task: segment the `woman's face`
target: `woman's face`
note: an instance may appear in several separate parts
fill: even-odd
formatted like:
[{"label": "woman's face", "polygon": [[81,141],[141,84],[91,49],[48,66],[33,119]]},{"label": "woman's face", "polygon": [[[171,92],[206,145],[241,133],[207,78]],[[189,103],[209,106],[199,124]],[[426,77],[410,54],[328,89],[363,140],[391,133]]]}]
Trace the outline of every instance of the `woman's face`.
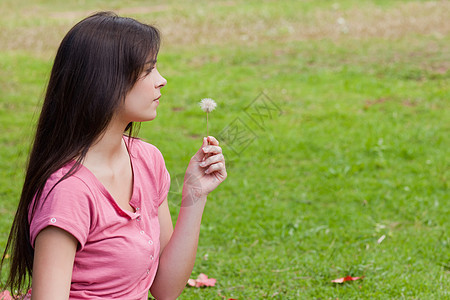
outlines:
[{"label": "woman's face", "polygon": [[156,109],[159,104],[159,99],[161,96],[161,88],[167,84],[167,80],[161,76],[156,67],[156,63],[149,63],[144,70],[132,89],[127,94],[123,108],[119,113],[126,123],[133,122],[138,122],[149,121],[155,119],[157,114]]}]

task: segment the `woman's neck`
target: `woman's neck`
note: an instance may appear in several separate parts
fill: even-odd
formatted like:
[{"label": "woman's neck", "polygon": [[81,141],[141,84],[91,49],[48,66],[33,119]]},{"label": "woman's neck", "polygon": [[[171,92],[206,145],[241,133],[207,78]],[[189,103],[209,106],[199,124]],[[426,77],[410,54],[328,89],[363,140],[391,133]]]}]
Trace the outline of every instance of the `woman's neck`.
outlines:
[{"label": "woman's neck", "polygon": [[123,135],[126,125],[120,124],[112,120],[104,132],[93,144],[89,149],[83,162],[84,165],[89,165],[93,167],[98,166],[109,166],[114,165],[117,160],[123,158],[124,152],[127,152],[126,147],[123,139]]}]

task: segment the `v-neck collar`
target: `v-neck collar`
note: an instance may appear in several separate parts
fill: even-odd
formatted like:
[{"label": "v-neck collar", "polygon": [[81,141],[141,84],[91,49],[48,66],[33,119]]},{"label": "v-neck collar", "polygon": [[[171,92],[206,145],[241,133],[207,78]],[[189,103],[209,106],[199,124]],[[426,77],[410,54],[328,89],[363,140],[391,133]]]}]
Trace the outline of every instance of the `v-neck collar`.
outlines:
[{"label": "v-neck collar", "polygon": [[92,182],[94,182],[99,189],[105,196],[110,202],[116,210],[119,215],[133,219],[140,217],[140,209],[137,197],[138,193],[137,189],[138,185],[137,181],[138,179],[137,173],[135,169],[135,165],[133,162],[133,156],[127,144],[127,140],[130,139],[128,136],[126,141],[124,135],[123,139],[130,161],[132,172],[132,193],[129,201],[129,205],[136,211],[132,212],[127,210],[122,209],[106,188],[101,182],[87,167],[80,163],[80,168],[87,176],[91,178]]}]

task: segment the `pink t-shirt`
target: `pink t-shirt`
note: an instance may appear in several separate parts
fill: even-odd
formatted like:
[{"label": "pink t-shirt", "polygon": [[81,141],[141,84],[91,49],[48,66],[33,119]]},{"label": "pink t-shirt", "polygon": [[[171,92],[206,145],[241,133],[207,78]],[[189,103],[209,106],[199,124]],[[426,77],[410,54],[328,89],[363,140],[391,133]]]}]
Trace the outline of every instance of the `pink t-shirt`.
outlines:
[{"label": "pink t-shirt", "polygon": [[[48,226],[55,226],[63,229],[73,235],[79,243],[74,262],[70,294],[70,299],[148,299],[148,292],[156,274],[158,265],[160,246],[159,238],[160,232],[158,217],[158,208],[167,196],[170,184],[170,177],[165,165],[163,157],[157,147],[134,138],[129,149],[134,178],[132,196],[129,204],[135,209],[135,213],[121,209],[103,185],[84,165],[73,175],[57,184],[43,203],[37,203],[36,210],[33,216],[29,213],[31,243],[34,247],[35,238],[41,230]],[[58,180],[73,166],[73,162],[55,172],[47,181],[41,199],[45,197]]]}]

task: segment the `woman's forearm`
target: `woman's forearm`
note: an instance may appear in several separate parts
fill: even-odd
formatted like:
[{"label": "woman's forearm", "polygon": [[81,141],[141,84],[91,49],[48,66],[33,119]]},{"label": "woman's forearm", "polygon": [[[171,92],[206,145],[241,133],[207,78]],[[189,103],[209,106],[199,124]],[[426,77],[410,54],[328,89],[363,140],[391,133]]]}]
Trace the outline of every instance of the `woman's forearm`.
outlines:
[{"label": "woman's forearm", "polygon": [[203,212],[206,202],[206,196],[193,192],[187,188],[183,190],[182,203],[174,231],[169,241],[160,256],[158,270],[151,288],[152,295],[157,299],[176,299],[181,293],[185,287],[194,266],[198,243],[201,221]]}]

